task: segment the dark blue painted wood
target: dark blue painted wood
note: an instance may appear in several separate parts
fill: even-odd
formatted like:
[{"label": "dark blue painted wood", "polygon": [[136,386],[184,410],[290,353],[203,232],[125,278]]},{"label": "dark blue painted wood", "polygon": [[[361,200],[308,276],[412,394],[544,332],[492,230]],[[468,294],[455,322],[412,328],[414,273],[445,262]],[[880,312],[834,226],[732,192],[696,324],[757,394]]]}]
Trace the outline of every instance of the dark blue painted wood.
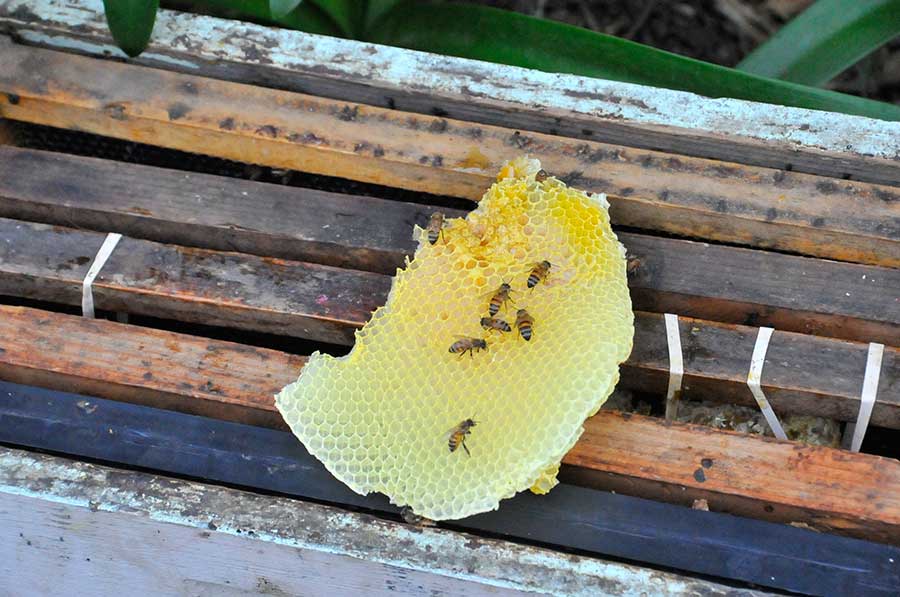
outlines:
[{"label": "dark blue painted wood", "polygon": [[[828,595],[900,595],[900,549],[889,546],[716,513],[695,510],[563,484],[543,498],[526,493],[503,502],[500,509],[446,525],[455,528],[480,531],[728,579],[802,593]],[[359,496],[334,479],[289,433],[88,397],[0,382],[0,442],[152,469],[158,471],[385,512],[398,512],[383,495]]]}]

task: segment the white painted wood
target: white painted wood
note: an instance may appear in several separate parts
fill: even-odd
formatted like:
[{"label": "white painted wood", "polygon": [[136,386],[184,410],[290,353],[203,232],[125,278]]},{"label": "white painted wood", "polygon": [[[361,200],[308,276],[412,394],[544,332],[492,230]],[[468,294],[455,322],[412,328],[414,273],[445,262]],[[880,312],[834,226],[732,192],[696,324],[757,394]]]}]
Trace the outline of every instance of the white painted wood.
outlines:
[{"label": "white painted wood", "polygon": [[[766,166],[785,167],[788,163],[797,170],[838,176],[844,173],[861,180],[900,185],[900,123],[730,99],[710,99],[689,93],[571,75],[551,73],[272,28],[217,18],[160,10],[149,49],[136,60],[141,63],[333,97],[423,111],[451,102],[451,116],[508,125],[510,116],[521,121],[522,129],[556,130],[569,136],[580,136],[581,127],[597,127],[589,138]],[[23,41],[61,49],[125,58],[113,45],[105,25],[101,0],[0,0],[0,22],[12,28]]]},{"label": "white painted wood", "polygon": [[534,593],[577,595],[658,595],[757,596],[766,594],[637,567],[570,555],[434,528],[420,528],[313,504],[147,474],[131,472],[0,447],[0,593],[16,595],[109,595],[114,594],[243,595],[251,593],[277,595],[511,595]]},{"label": "white painted wood", "polygon": [[5,578],[5,589],[19,595],[102,596],[119,594],[170,595],[244,595],[254,593],[274,595],[478,595],[510,596],[528,593],[384,564],[319,550],[297,547],[146,518],[123,512],[93,512],[87,508],[18,495],[0,494],[0,578]]}]

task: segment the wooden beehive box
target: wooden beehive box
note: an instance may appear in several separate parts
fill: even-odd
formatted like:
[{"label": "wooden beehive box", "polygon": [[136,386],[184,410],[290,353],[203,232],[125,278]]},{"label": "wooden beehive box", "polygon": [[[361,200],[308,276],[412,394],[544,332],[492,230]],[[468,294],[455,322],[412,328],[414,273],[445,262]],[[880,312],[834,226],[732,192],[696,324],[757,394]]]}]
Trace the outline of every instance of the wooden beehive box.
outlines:
[{"label": "wooden beehive box", "polygon": [[[856,422],[870,342],[885,345],[869,433],[875,435],[860,453],[725,431],[637,414],[604,410],[587,422],[585,434],[564,460],[563,484],[545,498],[519,496],[493,514],[458,522],[461,529],[798,592],[894,590],[900,580],[900,461],[900,125],[841,115],[776,107],[486,64],[161,10],[150,49],[137,59],[125,61],[112,49],[99,2],[0,0],[0,184],[0,368],[0,442],[344,505],[395,517],[385,499],[357,496],[333,480],[285,431],[271,396],[295,377],[316,347],[340,353],[387,294],[392,272],[414,248],[410,230],[437,209],[455,217],[480,197],[503,162],[524,152],[540,159],[546,169],[576,187],[609,194],[614,222],[632,260],[629,279],[636,313],[635,345],[619,386],[649,396],[665,396],[670,368],[663,313],[678,314],[684,358],[683,398],[753,406],[746,378],[760,325],[775,328],[763,370],[762,387],[775,412]],[[485,573],[451,581],[454,550],[420,581],[450,592],[484,586],[560,591],[578,578],[585,592],[613,573],[630,590],[660,588],[637,568],[580,572],[557,558],[540,570],[524,565],[537,549],[486,540],[483,548],[520,572],[490,572],[492,557],[479,557]],[[2,487],[61,502],[68,491],[120,509],[97,484],[117,485],[106,469],[6,449]],[[158,504],[192,491],[224,505],[249,499],[259,511],[221,514],[254,529],[276,524],[266,497],[213,488],[153,488]],[[96,309],[132,322],[82,318],[83,281],[108,232],[125,235],[91,286]],[[403,563],[390,547],[371,542],[368,558],[405,569],[427,568],[424,550]],[[401,525],[363,517],[353,523],[372,535],[410,533]],[[663,584],[674,592],[719,591],[719,585],[671,576]],[[33,488],[68,466],[81,480],[44,494]],[[319,533],[337,533],[322,506],[306,505]],[[429,541],[456,540],[458,533],[435,530]],[[302,533],[296,521],[278,520],[285,533]],[[706,500],[712,513],[689,510],[696,500]],[[809,557],[789,559],[800,544]],[[157,481],[134,474],[145,489]]]}]

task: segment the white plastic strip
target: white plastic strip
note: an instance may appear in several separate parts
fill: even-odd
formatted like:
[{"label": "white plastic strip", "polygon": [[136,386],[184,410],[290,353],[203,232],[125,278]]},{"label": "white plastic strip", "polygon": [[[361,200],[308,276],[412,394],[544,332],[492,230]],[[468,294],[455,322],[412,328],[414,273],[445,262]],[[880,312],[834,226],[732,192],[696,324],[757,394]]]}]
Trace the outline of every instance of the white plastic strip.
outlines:
[{"label": "white plastic strip", "polygon": [[92,284],[122,237],[122,235],[117,233],[109,233],[97,253],[82,283],[82,306],[83,316],[87,318],[95,318],[94,304],[92,292]]},{"label": "white plastic strip", "polygon": [[870,342],[862,390],[860,407],[852,438],[851,451],[859,452],[867,429],[877,394],[884,349],[884,345]]},{"label": "white plastic strip", "polygon": [[669,362],[669,376],[666,400],[666,411],[665,415],[667,420],[673,420],[676,416],[681,393],[683,374],[683,356],[680,338],[679,324],[677,315],[666,313],[665,317]]},{"label": "white plastic strip", "polygon": [[761,387],[761,379],[763,367],[769,342],[774,330],[774,328],[760,327],[751,359],[750,370],[748,374],[747,383],[758,405],[775,436],[779,439],[786,440],[787,437],[776,415],[769,404]]}]

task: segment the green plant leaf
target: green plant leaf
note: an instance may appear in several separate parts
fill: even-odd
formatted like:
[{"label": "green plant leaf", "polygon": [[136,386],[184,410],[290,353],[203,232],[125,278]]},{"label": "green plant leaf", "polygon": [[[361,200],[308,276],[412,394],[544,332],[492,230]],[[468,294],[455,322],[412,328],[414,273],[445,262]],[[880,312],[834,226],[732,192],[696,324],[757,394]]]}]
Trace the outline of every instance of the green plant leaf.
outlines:
[{"label": "green plant leaf", "polygon": [[808,85],[821,86],[874,50],[900,34],[900,0],[818,0],[751,53],[736,67],[742,71]]},{"label": "green plant leaf", "polygon": [[369,27],[379,19],[395,7],[401,0],[368,0],[367,4],[367,8],[365,16],[364,29]]},{"label": "green plant leaf", "polygon": [[160,0],[104,0],[104,8],[108,25],[113,38],[116,43],[127,55],[134,57],[138,55],[145,49],[149,42]]},{"label": "green plant leaf", "polygon": [[309,0],[314,3],[336,23],[347,37],[358,38],[361,34],[366,12],[366,2],[362,0]]},{"label": "green plant leaf", "polygon": [[303,0],[269,0],[269,10],[272,17],[277,19],[284,17],[300,5]]},{"label": "green plant leaf", "polygon": [[248,21],[268,25],[276,25],[287,28],[313,33],[339,37],[346,36],[333,20],[317,6],[309,2],[303,2],[296,6],[293,10],[281,17],[273,17],[270,7],[270,0],[191,0],[190,9],[195,12],[200,12],[220,17]]},{"label": "green plant leaf", "polygon": [[900,120],[900,106],[764,77],[680,56],[622,39],[564,24],[482,6],[423,2],[407,0],[399,4],[368,29],[365,40],[395,46],[530,68],[550,72],[567,73],[692,92],[711,97],[728,97],[768,103],[853,114],[888,120]]},{"label": "green plant leaf", "polygon": [[318,7],[308,1],[297,6],[294,10],[280,18],[273,19],[275,23],[282,27],[300,30],[306,32],[339,37],[347,37],[347,35],[331,17]]}]

